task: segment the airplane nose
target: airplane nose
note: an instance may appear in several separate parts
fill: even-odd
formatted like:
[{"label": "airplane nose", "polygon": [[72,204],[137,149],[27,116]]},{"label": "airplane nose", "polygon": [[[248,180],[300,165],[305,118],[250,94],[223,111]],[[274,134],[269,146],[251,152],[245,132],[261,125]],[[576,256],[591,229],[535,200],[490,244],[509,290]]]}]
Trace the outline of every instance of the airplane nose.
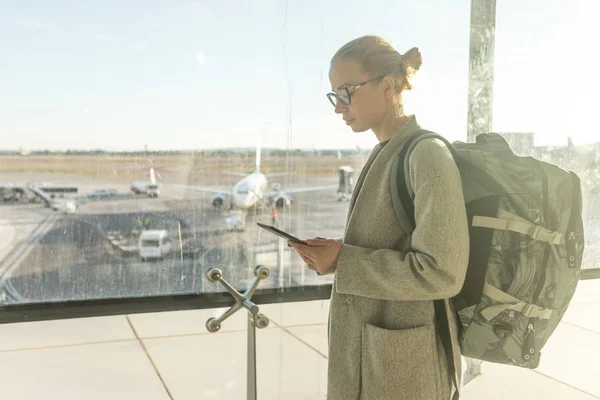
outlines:
[{"label": "airplane nose", "polygon": [[246,204],[247,206],[251,206],[255,201],[255,194],[253,192],[249,192],[247,197],[246,198]]},{"label": "airplane nose", "polygon": [[254,196],[250,193],[247,193],[249,194],[240,197],[239,200],[241,207],[246,208],[250,206],[252,202],[252,197]]}]

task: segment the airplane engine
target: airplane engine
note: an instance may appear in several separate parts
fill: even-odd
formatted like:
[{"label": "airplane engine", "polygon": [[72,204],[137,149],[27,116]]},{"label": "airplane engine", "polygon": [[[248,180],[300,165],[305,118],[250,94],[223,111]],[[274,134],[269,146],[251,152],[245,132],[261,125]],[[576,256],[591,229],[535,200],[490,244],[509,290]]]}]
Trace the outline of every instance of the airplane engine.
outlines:
[{"label": "airplane engine", "polygon": [[293,200],[292,198],[286,195],[282,194],[274,198],[273,201],[277,209],[281,210],[287,207],[290,207]]},{"label": "airplane engine", "polygon": [[222,207],[224,204],[224,197],[221,195],[216,195],[212,198],[211,202],[212,206],[216,208]]}]

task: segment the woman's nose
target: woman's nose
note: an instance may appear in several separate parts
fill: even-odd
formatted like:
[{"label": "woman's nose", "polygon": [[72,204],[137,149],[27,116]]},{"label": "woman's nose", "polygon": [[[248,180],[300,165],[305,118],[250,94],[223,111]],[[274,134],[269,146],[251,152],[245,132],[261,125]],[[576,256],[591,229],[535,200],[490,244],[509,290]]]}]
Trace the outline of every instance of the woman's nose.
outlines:
[{"label": "woman's nose", "polygon": [[347,109],[347,106],[343,105],[339,100],[336,104],[335,109],[335,113],[340,114]]}]

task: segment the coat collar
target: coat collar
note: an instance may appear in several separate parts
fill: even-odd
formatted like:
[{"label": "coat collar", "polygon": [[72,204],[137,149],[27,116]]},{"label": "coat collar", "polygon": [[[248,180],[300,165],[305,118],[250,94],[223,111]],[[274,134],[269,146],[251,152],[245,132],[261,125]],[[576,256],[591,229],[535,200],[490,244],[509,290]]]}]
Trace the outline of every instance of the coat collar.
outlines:
[{"label": "coat collar", "polygon": [[422,129],[421,128],[416,119],[415,115],[409,115],[407,121],[391,139],[384,145],[378,143],[373,149],[369,158],[363,167],[355,186],[349,205],[348,218],[349,219],[355,204],[358,195],[368,172],[372,164],[384,153],[393,152],[407,140],[410,136]]}]

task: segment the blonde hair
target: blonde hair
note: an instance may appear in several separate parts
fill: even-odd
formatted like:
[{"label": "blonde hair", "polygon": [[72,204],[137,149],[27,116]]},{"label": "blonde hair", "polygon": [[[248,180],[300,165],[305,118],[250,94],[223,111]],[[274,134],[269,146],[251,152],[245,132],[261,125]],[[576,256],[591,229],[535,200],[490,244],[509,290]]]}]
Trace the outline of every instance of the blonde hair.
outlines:
[{"label": "blonde hair", "polygon": [[349,60],[358,62],[366,73],[370,74],[373,78],[378,77],[389,76],[393,78],[396,84],[396,93],[412,89],[411,81],[414,74],[422,65],[422,55],[415,46],[403,54],[399,53],[390,42],[379,36],[363,36],[349,42],[339,49],[333,57],[330,64],[332,65],[340,61],[347,61]]}]

